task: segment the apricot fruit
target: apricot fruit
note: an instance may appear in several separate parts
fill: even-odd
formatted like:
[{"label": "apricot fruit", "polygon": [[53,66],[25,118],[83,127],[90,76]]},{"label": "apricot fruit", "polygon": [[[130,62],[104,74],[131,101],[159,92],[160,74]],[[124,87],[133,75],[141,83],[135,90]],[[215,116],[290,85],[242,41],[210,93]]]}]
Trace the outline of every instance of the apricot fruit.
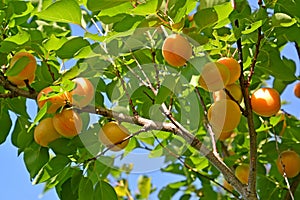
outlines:
[{"label": "apricot fruit", "polygon": [[[242,94],[241,87],[237,84],[229,84],[231,85],[227,85],[225,88],[238,103],[241,103],[243,95],[242,97]],[[227,99],[231,99],[226,93],[224,90],[218,90],[220,91],[213,92],[213,97],[214,101],[219,101],[219,100],[227,98]]]},{"label": "apricot fruit", "polygon": [[233,58],[227,57],[223,57],[216,61],[219,63],[223,64],[229,69],[230,73],[230,79],[228,83],[228,84],[232,84],[238,80],[240,76],[241,72],[241,68],[239,63]]},{"label": "apricot fruit", "polygon": [[167,63],[175,67],[180,67],[184,65],[190,58],[192,55],[192,47],[187,39],[182,36],[178,34],[172,34],[165,39],[162,48],[162,54]]},{"label": "apricot fruit", "polygon": [[64,136],[65,137],[73,137],[77,135],[82,131],[83,125],[82,119],[78,113],[71,109],[63,109],[62,112],[58,113],[53,116],[53,123],[54,127],[60,135]]},{"label": "apricot fruit", "polygon": [[225,65],[215,62],[211,62],[206,64],[205,64],[202,69],[200,77],[198,82],[201,87],[208,91],[216,91],[221,90],[224,88],[225,88],[229,81],[230,77],[230,73],[228,69]]},{"label": "apricot fruit", "polygon": [[91,82],[88,79],[80,77],[72,80],[76,84],[75,88],[71,91],[71,93],[73,100],[73,105],[80,107],[84,107],[90,104],[94,96],[94,87]]},{"label": "apricot fruit", "polygon": [[300,158],[298,154],[295,151],[291,150],[288,150],[281,152],[276,161],[276,163],[279,173],[283,175],[285,171],[286,177],[291,178],[292,178],[298,175],[300,171]]},{"label": "apricot fruit", "polygon": [[53,89],[50,87],[46,87],[40,91],[37,97],[37,101],[39,109],[40,108],[42,108],[46,102],[50,102],[51,103],[49,107],[47,112],[50,113],[54,113],[60,108],[68,103],[72,103],[72,97],[70,93],[71,92],[66,91],[62,93],[54,94],[50,94],[53,93]]},{"label": "apricot fruit", "polygon": [[251,95],[251,105],[254,112],[260,116],[269,117],[276,114],[280,109],[281,108],[281,104],[280,95],[275,89],[271,88],[261,88],[257,90]]},{"label": "apricot fruit", "polygon": [[294,95],[299,98],[300,98],[300,82],[299,82],[294,86],[294,90],[292,91],[294,91]]},{"label": "apricot fruit", "polygon": [[237,166],[235,170],[235,176],[239,179],[241,183],[246,184],[248,183],[248,181],[250,169],[248,164],[242,164],[238,166]]},{"label": "apricot fruit", "polygon": [[218,138],[217,139],[221,141],[224,141],[230,137],[233,133],[233,131],[229,131],[227,132],[221,132],[218,136],[217,134]]},{"label": "apricot fruit", "polygon": [[35,127],[34,134],[34,139],[36,143],[44,147],[47,147],[49,143],[61,137],[61,136],[56,130],[53,125],[53,121],[52,118],[46,118],[42,120],[41,120],[37,126]]},{"label": "apricot fruit", "polygon": [[[106,124],[101,128],[98,136],[100,141],[105,145],[110,148],[113,144],[114,145],[110,150],[115,151],[119,151],[123,149],[128,145],[129,141],[130,140],[127,140],[123,141],[125,138],[129,136],[129,131],[123,126],[114,121],[110,122],[109,122]],[[114,144],[121,142],[122,140],[123,142],[122,143],[115,145]]]},{"label": "apricot fruit", "polygon": [[208,110],[208,115],[207,113],[209,123],[212,127],[213,131],[218,135],[223,132],[229,132],[235,129],[238,125],[240,121],[241,117],[241,112],[239,107],[234,101],[226,99],[221,99],[220,101],[216,101],[216,102],[212,104]]},{"label": "apricot fruit", "polygon": [[[28,82],[28,84],[30,84],[34,81],[35,77],[35,73],[37,65],[35,57],[31,54],[27,52],[17,52],[12,58],[10,62],[10,66],[8,70],[7,77],[10,82],[16,85],[21,88],[26,86],[25,81],[26,79]],[[12,75],[8,74],[12,73]],[[21,68],[19,69],[16,68]]]}]

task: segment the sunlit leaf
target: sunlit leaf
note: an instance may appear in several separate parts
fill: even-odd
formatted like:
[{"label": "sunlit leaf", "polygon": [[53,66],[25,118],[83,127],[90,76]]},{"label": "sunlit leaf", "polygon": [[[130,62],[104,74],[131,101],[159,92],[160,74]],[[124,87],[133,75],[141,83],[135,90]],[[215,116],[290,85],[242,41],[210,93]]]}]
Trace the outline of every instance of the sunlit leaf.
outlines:
[{"label": "sunlit leaf", "polygon": [[44,10],[38,13],[37,14],[38,17],[42,19],[51,21],[67,23],[81,24],[81,19],[82,15],[81,14],[81,10],[78,4],[75,0],[60,0],[52,4]]}]

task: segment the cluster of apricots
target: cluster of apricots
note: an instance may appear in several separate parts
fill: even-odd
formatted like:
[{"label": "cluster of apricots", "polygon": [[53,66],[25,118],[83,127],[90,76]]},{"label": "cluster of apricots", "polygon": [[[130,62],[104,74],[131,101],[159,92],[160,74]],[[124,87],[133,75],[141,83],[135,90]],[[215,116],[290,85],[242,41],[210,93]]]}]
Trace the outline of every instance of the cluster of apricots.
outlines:
[{"label": "cluster of apricots", "polygon": [[239,78],[241,71],[240,65],[235,59],[227,57],[223,57],[215,62],[210,62],[203,66],[201,74],[199,80],[199,85],[206,90],[213,93],[214,102],[208,110],[207,116],[210,124],[217,138],[221,140],[224,140],[231,136],[234,130],[238,125],[240,121],[241,117],[241,113],[240,108],[238,104],[242,102],[242,94],[240,86],[236,83]]},{"label": "cluster of apricots", "polygon": [[[207,115],[210,125],[211,125],[216,137],[220,140],[224,140],[230,137],[240,122],[241,114],[239,105],[242,101],[243,97],[240,85],[237,82],[241,73],[241,68],[239,63],[233,58],[223,57],[215,62],[209,62],[203,66],[198,82],[200,86],[207,91],[212,93],[214,103],[209,107]],[[263,117],[280,116],[280,120],[283,121],[283,127],[279,134],[281,136],[284,132],[286,127],[285,114],[280,112],[281,104],[280,94],[275,89],[264,87],[256,90],[251,96],[251,106],[253,111],[258,115]],[[165,39],[162,48],[162,55],[167,63],[175,67],[180,67],[185,65],[192,55],[192,48],[188,40],[179,34],[172,34]],[[279,172],[289,178],[297,176],[300,171],[300,157],[295,151],[287,150],[280,154],[276,162],[277,167]],[[249,166],[250,165],[243,163],[236,167],[235,172],[236,177],[244,184],[248,184]],[[300,98],[300,82],[294,86],[294,93],[296,97]],[[224,181],[224,187],[231,191],[234,189],[232,187],[228,182]]]},{"label": "cluster of apricots", "polygon": [[51,117],[46,118],[40,121],[40,122],[36,127],[34,133],[34,138],[36,142],[42,146],[47,146],[51,142],[62,136],[67,138],[73,137],[77,135],[81,132],[83,126],[81,117],[77,112],[66,105],[71,105],[79,107],[84,107],[88,105],[92,101],[94,93],[94,88],[91,82],[85,78],[79,77],[72,80],[75,84],[75,88],[71,91],[59,91],[56,94],[51,86],[45,88],[40,91],[37,97],[37,103],[39,108],[42,108],[47,103],[47,112]]}]

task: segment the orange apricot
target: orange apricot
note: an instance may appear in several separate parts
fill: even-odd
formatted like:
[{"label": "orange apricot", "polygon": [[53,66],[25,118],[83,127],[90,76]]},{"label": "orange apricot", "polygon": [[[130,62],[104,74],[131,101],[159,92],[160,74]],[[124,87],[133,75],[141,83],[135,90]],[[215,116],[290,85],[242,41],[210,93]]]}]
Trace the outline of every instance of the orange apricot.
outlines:
[{"label": "orange apricot", "polygon": [[230,73],[228,69],[225,65],[215,62],[211,62],[206,64],[205,64],[202,69],[200,77],[198,82],[201,87],[208,91],[216,91],[221,90],[226,87],[230,78]]},{"label": "orange apricot", "polygon": [[269,117],[275,114],[280,110],[281,106],[280,94],[274,89],[272,88],[260,88],[252,94],[251,99],[251,104],[253,111],[259,115],[266,117]]},{"label": "orange apricot", "polygon": [[[30,84],[34,81],[35,77],[35,73],[37,65],[35,57],[31,54],[27,52],[17,52],[12,58],[10,62],[10,66],[7,73],[7,77],[10,82],[16,85],[21,88],[26,86],[25,82],[23,81],[28,80],[28,84]],[[21,69],[15,69],[17,68],[23,68]],[[14,73],[11,76],[10,73]]]},{"label": "orange apricot", "polygon": [[230,79],[228,83],[228,84],[232,84],[238,80],[240,76],[241,72],[241,68],[239,63],[233,58],[227,57],[223,57],[216,61],[219,63],[223,64],[229,69],[230,73]]},{"label": "orange apricot", "polygon": [[53,121],[52,118],[46,118],[42,120],[41,120],[37,126],[35,127],[34,134],[34,138],[35,142],[44,147],[47,147],[49,143],[55,140],[61,136],[56,130],[53,125]]},{"label": "orange apricot", "polygon": [[[242,94],[241,87],[237,84],[229,84],[231,85],[227,85],[225,88],[238,103],[240,103],[242,100]],[[217,100],[228,98],[226,99],[231,99],[226,93],[224,90],[218,90],[220,91],[213,92],[213,95],[214,101],[219,101]]]},{"label": "orange apricot", "polygon": [[[129,141],[129,140],[122,141],[129,136],[129,132],[125,127],[121,125],[116,122],[112,121],[113,122],[109,122],[106,124],[101,128],[98,136],[100,141],[105,145],[108,147],[111,147],[111,145],[114,145],[110,150],[115,151],[119,151],[123,149],[128,145]],[[122,142],[122,143],[115,145],[113,144],[120,143],[118,142]]]},{"label": "orange apricot", "polygon": [[46,87],[40,91],[37,97],[37,101],[39,109],[40,108],[42,108],[46,102],[50,102],[51,103],[49,107],[47,112],[50,113],[54,113],[60,108],[68,103],[72,103],[72,98],[70,92],[66,91],[62,93],[54,94],[50,94],[53,93],[53,89],[50,87]]},{"label": "orange apricot", "polygon": [[291,178],[292,178],[298,175],[300,171],[300,158],[298,154],[295,151],[291,150],[288,150],[281,152],[279,156],[276,161],[276,164],[279,172],[283,175],[285,171],[286,177]]},{"label": "orange apricot", "polygon": [[248,182],[248,181],[250,169],[248,164],[242,164],[238,166],[237,166],[235,170],[235,176],[242,182],[240,183],[247,184]]},{"label": "orange apricot", "polygon": [[211,105],[211,106],[208,110],[208,120],[212,128],[216,135],[220,135],[220,133],[225,132],[229,132],[235,129],[238,125],[240,121],[241,117],[241,112],[239,107],[234,101],[226,99],[221,99],[223,100],[217,101]]},{"label": "orange apricot", "polygon": [[299,98],[300,98],[300,82],[299,82],[294,86],[294,90],[292,91],[294,91],[294,95]]},{"label": "orange apricot", "polygon": [[53,123],[54,127],[60,135],[64,136],[65,137],[73,137],[77,135],[82,131],[83,125],[82,119],[78,113],[71,109],[63,109],[61,113],[58,113],[54,115],[53,119]]},{"label": "orange apricot", "polygon": [[218,138],[217,139],[221,141],[224,141],[230,137],[233,133],[233,131],[229,131],[227,132],[221,132],[219,136],[217,134]]},{"label": "orange apricot", "polygon": [[80,107],[84,107],[90,104],[94,96],[94,87],[91,82],[88,79],[80,77],[78,78],[73,79],[75,80],[71,80],[76,83],[75,89],[71,91],[71,93],[73,100],[73,105]]},{"label": "orange apricot", "polygon": [[165,39],[162,48],[162,54],[167,63],[175,67],[180,67],[184,65],[190,58],[192,55],[192,47],[187,39],[182,36],[178,34],[172,34]]}]

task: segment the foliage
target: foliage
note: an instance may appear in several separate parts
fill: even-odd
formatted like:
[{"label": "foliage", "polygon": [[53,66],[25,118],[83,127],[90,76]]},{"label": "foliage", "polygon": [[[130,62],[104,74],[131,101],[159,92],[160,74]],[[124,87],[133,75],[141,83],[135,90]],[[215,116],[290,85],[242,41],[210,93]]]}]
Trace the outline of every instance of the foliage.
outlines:
[{"label": "foliage", "polygon": [[[246,0],[236,0],[234,9],[231,2],[220,0],[100,0],[65,0],[55,1],[49,0],[29,1],[5,0],[0,2],[0,62],[2,66],[0,76],[0,143],[4,142],[11,132],[12,143],[24,157],[24,162],[32,180],[36,184],[45,183],[45,191],[55,188],[60,199],[146,199],[156,190],[146,173],[136,182],[139,191],[137,195],[130,189],[126,174],[134,173],[134,164],[119,161],[131,155],[143,154],[150,160],[159,157],[163,157],[162,173],[171,173],[183,177],[182,181],[170,183],[158,191],[158,199],[171,199],[175,195],[179,195],[181,200],[196,197],[203,199],[232,199],[241,197],[246,198],[245,193],[247,186],[239,183],[232,175],[236,167],[242,163],[248,163],[251,159],[249,152],[253,152],[253,147],[249,140],[249,126],[253,126],[257,134],[255,150],[257,154],[257,182],[256,189],[259,199],[286,199],[291,191],[295,198],[300,198],[299,176],[288,180],[293,187],[289,188],[284,177],[276,169],[276,159],[281,151],[292,149],[300,154],[300,120],[289,114],[285,115],[286,130],[282,136],[278,136],[284,124],[279,116],[263,117],[253,114],[253,123],[247,123],[247,116],[243,115],[239,125],[235,130],[235,136],[223,141],[212,142],[207,128],[205,111],[212,103],[211,93],[197,87],[201,68],[210,60],[214,61],[225,56],[231,56],[242,62],[244,78],[239,79],[250,83],[245,88],[249,93],[269,82],[281,94],[289,84],[298,80],[295,61],[281,56],[280,53],[287,43],[293,42],[299,50],[300,14],[300,1],[284,0],[258,2],[257,9],[253,10]],[[70,92],[74,86],[69,81],[77,76],[89,78],[96,88],[93,105],[82,108],[76,108],[83,118],[84,129],[78,136],[71,138],[60,138],[51,143],[48,148],[39,146],[33,139],[33,130],[38,121],[50,115],[46,112],[47,106],[41,109],[33,120],[27,112],[28,99],[35,99],[38,92],[48,86],[59,86]],[[6,72],[11,58],[17,51],[28,51],[34,55],[38,64],[34,83],[25,88],[18,88],[7,81]],[[164,39],[173,32],[179,32],[188,38],[193,47],[193,56],[183,68],[169,67],[162,57],[161,49]],[[101,126],[110,120],[118,120],[132,133],[128,146],[121,152],[111,153],[99,141],[97,135]],[[237,190],[232,192],[221,189],[224,176]],[[214,145],[223,161],[212,161],[219,156],[211,153]],[[16,121],[11,120],[11,112],[17,115]],[[247,111],[245,100],[240,106]],[[204,154],[206,147],[210,153]],[[79,30],[84,34],[75,34]]]}]

